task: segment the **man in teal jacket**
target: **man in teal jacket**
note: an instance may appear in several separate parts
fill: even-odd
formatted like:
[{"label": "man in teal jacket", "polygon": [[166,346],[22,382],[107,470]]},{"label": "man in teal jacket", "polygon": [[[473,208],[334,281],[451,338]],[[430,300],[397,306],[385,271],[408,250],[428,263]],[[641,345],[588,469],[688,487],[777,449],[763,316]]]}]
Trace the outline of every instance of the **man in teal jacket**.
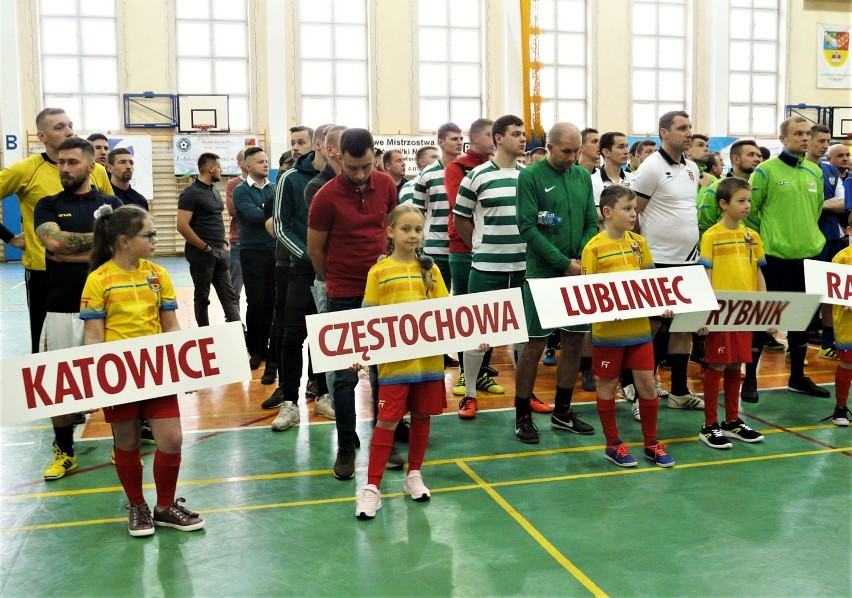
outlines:
[{"label": "man in teal jacket", "polygon": [[[598,233],[598,223],[589,171],[575,163],[582,144],[580,131],[572,123],[562,122],[554,125],[548,134],[547,157],[522,171],[519,175],[517,201],[518,226],[521,237],[527,243],[526,258],[526,278],[549,278],[581,274],[580,257],[587,242]],[[583,336],[588,326],[561,329],[562,349],[557,366],[557,383],[555,407],[551,417],[552,427],[582,434],[593,434],[593,428],[578,418],[571,408],[573,387],[579,371]],[[538,364],[552,330],[542,328],[528,284],[524,281],[523,292],[529,339],[518,361],[516,385],[517,402],[532,397]],[[560,218],[561,222],[550,225],[540,222],[539,214],[546,211]]]}]

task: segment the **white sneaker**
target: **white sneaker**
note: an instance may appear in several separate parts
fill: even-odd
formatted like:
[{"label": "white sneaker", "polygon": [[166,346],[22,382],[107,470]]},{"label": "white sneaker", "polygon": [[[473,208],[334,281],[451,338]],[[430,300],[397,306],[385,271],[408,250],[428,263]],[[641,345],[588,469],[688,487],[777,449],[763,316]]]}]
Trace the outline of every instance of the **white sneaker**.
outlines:
[{"label": "white sneaker", "polygon": [[663,387],[660,382],[656,382],[655,384],[658,397],[662,399],[662,398],[666,398],[670,396],[670,392]]},{"label": "white sneaker", "polygon": [[300,420],[300,415],[298,407],[291,401],[285,401],[281,406],[278,415],[271,424],[272,431],[284,431],[298,424]]},{"label": "white sneaker", "polygon": [[691,393],[689,394],[680,396],[679,395],[669,394],[668,399],[668,407],[673,409],[704,410],[704,401]]},{"label": "white sneaker", "polygon": [[324,394],[315,400],[314,415],[326,418],[335,421],[336,417],[332,398],[328,394]]},{"label": "white sneaker", "polygon": [[419,502],[429,500],[431,496],[430,492],[423,482],[421,474],[419,470],[411,470],[406,476],[403,487],[403,492],[411,496],[412,499]]},{"label": "white sneaker", "polygon": [[641,422],[641,418],[640,414],[639,403],[638,401],[634,401],[632,405],[632,409],[631,409],[633,417],[635,421]]},{"label": "white sneaker", "polygon": [[371,519],[375,517],[376,513],[381,507],[380,493],[377,487],[372,484],[367,484],[362,491],[362,497],[357,501],[355,513],[356,518],[363,520]]},{"label": "white sneaker", "polygon": [[627,401],[634,402],[636,401],[636,393],[635,388],[633,384],[628,385],[623,387],[617,392],[617,397]]}]

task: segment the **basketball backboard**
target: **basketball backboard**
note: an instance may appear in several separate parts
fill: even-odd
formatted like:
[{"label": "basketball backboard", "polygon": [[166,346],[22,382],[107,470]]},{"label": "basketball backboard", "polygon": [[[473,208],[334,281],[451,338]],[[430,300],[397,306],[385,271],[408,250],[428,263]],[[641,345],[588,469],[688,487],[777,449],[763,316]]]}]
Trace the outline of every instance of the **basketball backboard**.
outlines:
[{"label": "basketball backboard", "polygon": [[228,111],[229,96],[224,94],[202,95],[177,95],[178,105],[178,131],[182,133],[199,133],[198,125],[212,125],[208,132],[217,133],[230,132]]},{"label": "basketball backboard", "polygon": [[837,139],[852,136],[852,107],[832,107],[832,126],[831,137]]}]

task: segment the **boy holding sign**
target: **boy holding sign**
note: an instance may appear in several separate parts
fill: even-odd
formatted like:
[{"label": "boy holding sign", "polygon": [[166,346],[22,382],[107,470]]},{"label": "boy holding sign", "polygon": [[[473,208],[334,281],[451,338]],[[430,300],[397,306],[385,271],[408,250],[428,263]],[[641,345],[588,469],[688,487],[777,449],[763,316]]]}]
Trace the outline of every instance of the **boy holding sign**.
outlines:
[{"label": "boy holding sign", "polygon": [[[766,284],[761,270],[766,261],[760,234],[742,224],[751,209],[751,187],[746,180],[734,176],[721,181],[716,190],[716,197],[723,219],[707,230],[701,239],[699,263],[704,266],[714,290],[735,291],[766,291]],[[732,449],[731,437],[749,443],[760,442],[765,438],[743,422],[738,415],[742,363],[751,363],[752,332],[726,332],[707,333],[705,360],[708,366],[704,376],[704,403],[705,421],[699,435],[700,439],[712,449]],[[718,397],[722,380],[724,385],[726,420],[720,425],[717,418]],[[699,334],[706,333],[706,329],[700,329]]]},{"label": "boy holding sign", "polygon": [[[666,453],[665,445],[657,440],[656,424],[659,399],[657,395],[654,376],[654,357],[650,323],[647,317],[596,323],[592,325],[592,357],[594,373],[599,376],[597,406],[606,441],[605,458],[621,467],[634,467],[638,464],[619,437],[616,421],[615,395],[622,366],[633,371],[635,388],[638,390],[645,458],[666,469],[675,465],[674,459]],[[614,185],[602,190],[599,207],[606,223],[606,229],[594,237],[585,247],[582,254],[582,274],[592,274],[645,269],[655,267],[645,238],[632,232],[636,219],[636,193],[620,185]],[[671,317],[671,311],[667,310],[662,317]]]},{"label": "boy holding sign", "polygon": [[[836,404],[834,412],[830,418],[834,425],[845,427],[849,425],[849,411],[847,402],[852,378],[852,307],[840,305],[834,305],[832,311],[835,340],[839,362],[835,376],[835,384]],[[831,261],[836,264],[852,265],[852,246],[849,246],[838,253]],[[852,215],[850,215],[845,231],[847,235],[852,234]]]}]

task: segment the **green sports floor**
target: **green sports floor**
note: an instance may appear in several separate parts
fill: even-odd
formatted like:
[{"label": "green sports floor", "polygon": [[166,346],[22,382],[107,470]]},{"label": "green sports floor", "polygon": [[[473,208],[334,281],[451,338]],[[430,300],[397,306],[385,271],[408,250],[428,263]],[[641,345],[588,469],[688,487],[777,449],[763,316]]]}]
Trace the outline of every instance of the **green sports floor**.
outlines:
[{"label": "green sports floor", "polygon": [[[304,424],[282,434],[258,427],[186,434],[178,494],[207,519],[206,529],[191,534],[163,528],[150,538],[132,539],[126,532],[125,498],[109,461],[110,439],[79,441],[80,469],[63,479],[46,485],[40,476],[52,453],[50,433],[43,425],[0,428],[0,595],[11,597],[54,596],[565,596],[850,596],[850,483],[851,429],[818,423],[819,414],[830,414],[834,401],[762,389],[760,404],[746,406],[744,420],[767,435],[762,444],[735,443],[732,451],[713,451],[696,439],[701,414],[661,409],[659,430],[678,466],[665,471],[642,459],[635,470],[622,470],[606,461],[594,406],[577,406],[598,432],[588,438],[550,430],[546,416],[535,415],[543,437],[540,445],[522,445],[513,438],[511,411],[483,411],[474,421],[461,421],[454,415],[435,417],[423,477],[434,493],[431,502],[416,503],[401,494],[403,472],[387,471],[381,510],[372,522],[354,518],[355,490],[365,483],[369,422],[358,422],[362,442],[355,481],[337,481],[330,472],[335,446],[334,423]],[[642,434],[622,402],[618,417],[623,440],[636,443]],[[146,493],[152,501],[151,456],[145,456]]]}]

